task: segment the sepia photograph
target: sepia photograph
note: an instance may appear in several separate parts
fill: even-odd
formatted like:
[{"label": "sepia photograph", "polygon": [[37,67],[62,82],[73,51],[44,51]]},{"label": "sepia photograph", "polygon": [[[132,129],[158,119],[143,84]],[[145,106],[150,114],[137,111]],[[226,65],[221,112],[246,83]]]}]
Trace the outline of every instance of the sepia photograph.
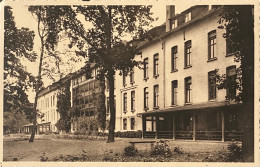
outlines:
[{"label": "sepia photograph", "polygon": [[151,162],[137,164],[144,166],[154,162],[167,162],[168,166],[180,161],[181,165],[192,166],[198,163],[202,166],[242,165],[259,166],[259,73],[259,1],[240,1],[234,3],[199,1],[194,2],[182,1],[149,1],[143,0],[131,2],[121,1],[77,1],[73,2],[41,1],[1,1],[1,53],[2,87],[2,141],[3,145],[0,166],[30,166],[29,162],[34,162],[39,166],[51,164],[56,167],[63,162],[76,164],[80,162],[85,166],[91,162],[99,162],[91,165],[104,165],[108,162]]}]

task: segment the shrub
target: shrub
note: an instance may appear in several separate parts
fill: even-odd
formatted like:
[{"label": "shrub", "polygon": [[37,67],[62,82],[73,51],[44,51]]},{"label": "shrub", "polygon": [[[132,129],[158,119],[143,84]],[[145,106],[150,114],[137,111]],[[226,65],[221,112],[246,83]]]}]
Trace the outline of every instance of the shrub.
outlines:
[{"label": "shrub", "polygon": [[136,131],[131,131],[119,132],[115,132],[115,137],[126,138],[141,138],[142,136],[142,131],[140,130]]},{"label": "shrub", "polygon": [[230,152],[229,156],[228,157],[229,161],[239,161],[242,157],[242,147],[240,143],[236,141],[232,140],[228,145],[228,149]]},{"label": "shrub", "polygon": [[174,150],[173,151],[179,154],[183,154],[183,152],[181,148],[179,147],[174,147]]},{"label": "shrub", "polygon": [[40,161],[45,162],[49,159],[48,158],[45,154],[44,152],[40,157]]},{"label": "shrub", "polygon": [[124,148],[124,154],[128,156],[135,156],[138,152],[137,147],[136,149],[134,145],[131,145]]},{"label": "shrub", "polygon": [[44,132],[45,135],[49,135],[53,133],[52,132],[51,130],[48,130]]},{"label": "shrub", "polygon": [[169,146],[168,143],[169,143],[168,140],[161,140],[158,142],[156,142],[155,146],[152,148],[151,155],[162,155],[168,157],[172,155],[172,151],[171,151]]}]

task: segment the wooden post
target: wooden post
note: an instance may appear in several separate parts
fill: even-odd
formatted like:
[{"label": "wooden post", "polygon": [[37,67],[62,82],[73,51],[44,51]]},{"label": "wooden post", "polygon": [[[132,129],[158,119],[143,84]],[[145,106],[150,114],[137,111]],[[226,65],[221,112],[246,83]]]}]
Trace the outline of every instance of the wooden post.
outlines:
[{"label": "wooden post", "polygon": [[192,116],[193,124],[193,141],[197,140],[196,139],[196,123],[195,116],[195,112],[193,112],[193,118]]},{"label": "wooden post", "polygon": [[173,140],[176,140],[176,129],[175,116],[173,115],[172,119],[173,117],[173,122],[172,120],[173,124]]},{"label": "wooden post", "polygon": [[155,138],[156,140],[158,137],[158,132],[159,122],[159,118],[160,117],[156,116],[156,125]]},{"label": "wooden post", "polygon": [[221,116],[222,130],[222,140],[220,141],[224,142],[225,136],[225,124],[224,113],[225,112],[221,111]]},{"label": "wooden post", "polygon": [[144,137],[144,133],[146,129],[146,118],[143,114],[142,117],[142,140]]}]

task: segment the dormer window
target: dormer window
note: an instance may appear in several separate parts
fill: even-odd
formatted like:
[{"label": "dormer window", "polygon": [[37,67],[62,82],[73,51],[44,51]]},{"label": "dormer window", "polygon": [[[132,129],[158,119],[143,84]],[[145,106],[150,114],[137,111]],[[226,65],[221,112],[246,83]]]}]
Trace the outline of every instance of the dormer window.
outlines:
[{"label": "dormer window", "polygon": [[171,25],[171,29],[173,29],[177,27],[177,18],[176,20],[172,20]]},{"label": "dormer window", "polygon": [[191,12],[190,12],[186,14],[185,15],[185,22],[187,22],[191,20]]}]

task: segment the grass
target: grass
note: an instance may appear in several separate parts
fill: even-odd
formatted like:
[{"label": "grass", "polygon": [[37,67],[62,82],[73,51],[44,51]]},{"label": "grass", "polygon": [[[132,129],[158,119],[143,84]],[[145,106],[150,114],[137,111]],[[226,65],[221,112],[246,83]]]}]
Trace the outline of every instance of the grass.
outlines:
[{"label": "grass", "polygon": [[[112,143],[106,143],[106,141],[96,140],[74,140],[52,139],[36,139],[33,143],[29,143],[28,140],[19,141],[9,140],[4,140],[4,145],[3,149],[4,153],[3,161],[40,161],[40,159],[44,157],[51,161],[60,160],[60,159],[56,157],[65,157],[69,159],[73,157],[78,157],[80,159],[84,155],[86,161],[104,161],[104,157],[108,161],[145,161],[143,160],[152,161],[170,161],[189,162],[202,161],[206,158],[214,157],[220,152],[227,153],[227,142],[223,143],[221,142],[195,141],[183,141],[185,140],[170,141],[169,144],[172,149],[175,147],[179,147],[183,150],[184,154],[175,154],[174,157],[166,159],[160,159],[160,157],[151,157],[149,153],[151,149],[150,144],[136,144],[137,150],[138,148],[140,154],[136,157],[128,157],[123,155],[125,146],[129,146],[129,141],[140,140],[143,139],[138,139],[116,138],[116,141]],[[66,157],[71,155],[72,157]]]}]

